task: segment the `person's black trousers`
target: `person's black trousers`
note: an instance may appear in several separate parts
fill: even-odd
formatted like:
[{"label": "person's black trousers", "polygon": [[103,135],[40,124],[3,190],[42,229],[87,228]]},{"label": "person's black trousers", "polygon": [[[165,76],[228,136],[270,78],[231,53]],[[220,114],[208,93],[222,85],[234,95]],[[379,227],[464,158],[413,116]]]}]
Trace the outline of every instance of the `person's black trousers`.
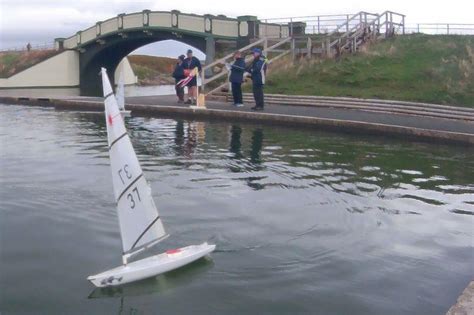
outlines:
[{"label": "person's black trousers", "polygon": [[181,87],[177,85],[175,85],[176,93],[177,96],[180,101],[184,101],[184,87]]},{"label": "person's black trousers", "polygon": [[261,108],[263,109],[264,107],[264,90],[263,92],[264,85],[260,85],[254,84],[253,87],[253,93],[256,105],[256,107]]},{"label": "person's black trousers", "polygon": [[243,104],[242,90],[241,83],[236,83],[232,82],[231,87],[233,96],[234,104]]}]

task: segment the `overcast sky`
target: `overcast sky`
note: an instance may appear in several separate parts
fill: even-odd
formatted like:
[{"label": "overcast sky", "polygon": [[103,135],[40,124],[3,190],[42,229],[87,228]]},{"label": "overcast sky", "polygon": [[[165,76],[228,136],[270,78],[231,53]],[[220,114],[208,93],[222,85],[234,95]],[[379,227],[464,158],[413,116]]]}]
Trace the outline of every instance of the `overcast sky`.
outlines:
[{"label": "overcast sky", "polygon": [[[186,1],[113,0],[109,1],[91,0],[0,0],[0,48],[23,46],[28,42],[35,44],[50,42],[56,37],[69,37],[79,30],[89,27],[98,21],[107,19],[121,13],[130,13],[146,9],[155,10],[179,10],[186,13],[207,14],[222,14],[232,17],[243,15],[255,15],[261,18],[265,18],[350,13],[364,11],[380,13],[387,10],[403,13],[408,17],[406,23],[448,22],[453,23],[474,23],[474,0],[431,1],[415,0],[375,1],[374,0],[358,1],[343,0],[333,1],[298,0],[284,1],[243,0],[223,1],[212,0]],[[170,53],[170,45],[155,44],[153,49],[148,49],[149,53],[166,54]]]}]

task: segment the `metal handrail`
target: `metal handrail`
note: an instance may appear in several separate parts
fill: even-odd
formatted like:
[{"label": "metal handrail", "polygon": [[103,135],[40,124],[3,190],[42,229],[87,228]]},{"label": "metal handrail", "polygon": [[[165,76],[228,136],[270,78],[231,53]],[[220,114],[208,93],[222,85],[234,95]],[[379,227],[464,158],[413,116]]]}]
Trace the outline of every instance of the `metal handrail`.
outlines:
[{"label": "metal handrail", "polygon": [[[54,43],[42,43],[44,44],[39,44],[31,45],[31,50],[43,50],[54,49]],[[16,52],[27,51],[27,48],[25,44],[24,46],[20,46],[14,47],[4,48],[0,49],[0,52]]]},{"label": "metal handrail", "polygon": [[[232,53],[227,55],[203,67],[203,71],[209,69],[217,65],[226,62],[224,61],[234,56],[234,52]],[[238,51],[242,52],[262,43],[266,41],[267,39],[268,38],[263,38],[253,43],[243,47],[238,50]]]},{"label": "metal handrail", "polygon": [[[206,84],[214,81],[224,76],[229,74],[229,69],[225,68],[220,72],[210,78],[205,78],[205,71],[219,64],[223,64],[229,58],[233,57],[234,53],[233,53],[217,60],[210,64],[203,67],[201,74],[202,89],[204,90]],[[269,47],[266,47],[270,38],[264,38],[256,42],[239,49],[242,52],[263,43],[265,48],[263,49],[263,53],[267,53],[271,52],[275,49],[293,40],[295,40],[290,37],[284,39]],[[280,54],[268,60],[269,65],[270,64],[275,61],[290,53],[291,49],[280,51],[279,49]],[[227,85],[229,83],[225,82],[210,91],[204,94],[208,95],[212,94]]]}]

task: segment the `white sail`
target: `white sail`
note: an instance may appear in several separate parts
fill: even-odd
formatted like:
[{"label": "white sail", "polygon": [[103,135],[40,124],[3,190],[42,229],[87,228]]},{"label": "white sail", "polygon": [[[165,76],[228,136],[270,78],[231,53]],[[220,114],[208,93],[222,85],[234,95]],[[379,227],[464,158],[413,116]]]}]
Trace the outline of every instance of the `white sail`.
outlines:
[{"label": "white sail", "polygon": [[161,240],[167,237],[160,217],[151,195],[151,190],[145,178],[125,127],[124,122],[112,90],[106,69],[102,68],[102,78],[109,149],[110,161],[112,173],[113,185],[117,206],[124,255],[129,255]]},{"label": "white sail", "polygon": [[124,75],[123,68],[120,72],[119,76],[119,80],[117,86],[116,94],[116,98],[119,110],[121,111],[125,111],[125,100],[124,81]]}]

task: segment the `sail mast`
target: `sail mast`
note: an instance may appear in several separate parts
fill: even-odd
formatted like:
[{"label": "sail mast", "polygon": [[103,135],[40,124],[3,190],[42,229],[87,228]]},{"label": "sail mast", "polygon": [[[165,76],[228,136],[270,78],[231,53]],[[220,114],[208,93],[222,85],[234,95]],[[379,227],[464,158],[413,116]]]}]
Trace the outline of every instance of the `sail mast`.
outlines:
[{"label": "sail mast", "polygon": [[151,190],[145,178],[127,132],[116,99],[113,94],[110,82],[107,75],[106,69],[102,68],[102,78],[107,129],[110,161],[114,192],[116,200],[123,249],[124,263],[130,257],[163,240],[168,236],[166,232],[151,194]]}]

